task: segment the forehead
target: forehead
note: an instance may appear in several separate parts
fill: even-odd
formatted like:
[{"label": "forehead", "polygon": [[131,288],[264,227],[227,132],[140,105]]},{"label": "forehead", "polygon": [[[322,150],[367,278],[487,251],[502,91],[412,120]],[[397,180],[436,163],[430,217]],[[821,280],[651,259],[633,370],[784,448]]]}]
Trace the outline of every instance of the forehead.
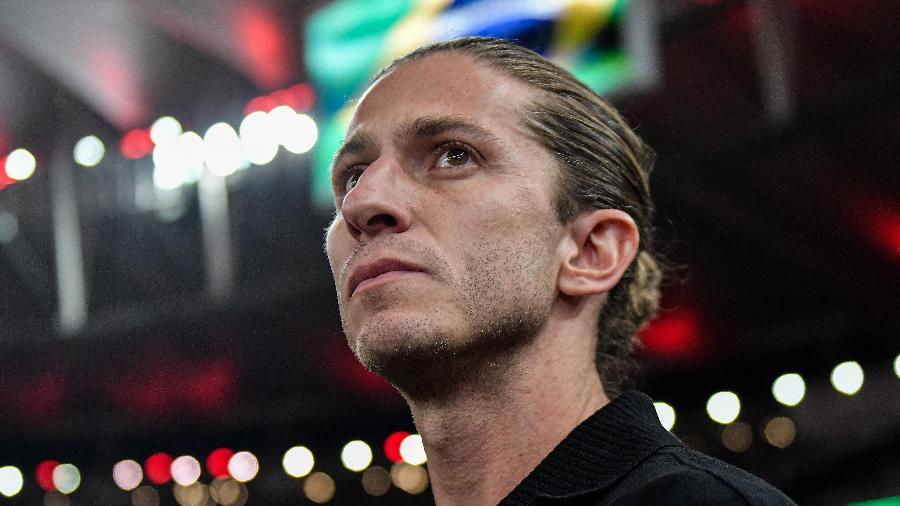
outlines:
[{"label": "forehead", "polygon": [[491,68],[469,56],[458,52],[445,51],[429,55],[404,63],[381,78],[368,89],[361,99],[348,129],[348,136],[359,129],[374,134],[385,132],[391,125],[410,121],[418,117],[451,115],[474,120],[484,126],[509,131],[519,129],[519,109],[535,97],[536,91],[528,85]]}]

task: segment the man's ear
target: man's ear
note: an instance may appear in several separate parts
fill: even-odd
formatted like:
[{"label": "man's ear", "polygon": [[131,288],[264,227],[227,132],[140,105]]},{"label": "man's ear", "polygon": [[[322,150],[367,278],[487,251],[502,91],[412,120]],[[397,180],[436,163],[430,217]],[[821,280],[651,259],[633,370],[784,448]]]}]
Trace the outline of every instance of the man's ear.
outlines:
[{"label": "man's ear", "polygon": [[639,233],[634,220],[625,212],[613,209],[600,209],[579,214],[569,225],[569,239],[564,242],[563,255],[558,281],[558,287],[561,292],[569,296],[583,296],[608,292],[616,285],[636,256],[639,245]]}]

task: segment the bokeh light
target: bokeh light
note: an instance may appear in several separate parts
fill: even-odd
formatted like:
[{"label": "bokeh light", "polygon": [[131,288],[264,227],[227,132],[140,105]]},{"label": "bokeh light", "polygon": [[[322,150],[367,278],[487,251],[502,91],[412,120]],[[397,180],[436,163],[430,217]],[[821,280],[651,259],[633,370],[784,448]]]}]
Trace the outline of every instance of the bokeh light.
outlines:
[{"label": "bokeh light", "polygon": [[81,482],[81,474],[77,467],[70,463],[64,463],[55,467],[52,474],[52,478],[54,486],[60,493],[69,494],[77,490]]},{"label": "bokeh light", "polygon": [[671,431],[676,420],[676,416],[674,408],[666,402],[654,402],[654,407],[661,424],[666,430]]},{"label": "bokeh light", "polygon": [[251,113],[244,118],[239,127],[239,134],[242,154],[244,158],[256,165],[265,165],[272,161],[277,154],[279,146],[277,132],[273,131],[267,112],[257,111]]},{"label": "bokeh light", "polygon": [[158,506],[160,502],[159,495],[155,488],[146,485],[138,488],[133,492],[131,497],[133,506]]},{"label": "bokeh light", "polygon": [[805,396],[806,388],[803,377],[796,373],[788,373],[780,376],[774,381],[771,390],[774,397],[781,404],[792,407],[797,405],[802,401]]},{"label": "bokeh light", "polygon": [[125,134],[121,139],[120,144],[120,151],[122,155],[129,159],[135,160],[143,157],[151,153],[154,148],[154,144],[150,136],[149,129],[133,129]]},{"label": "bokeh light", "polygon": [[224,177],[233,174],[241,165],[242,157],[240,140],[235,129],[226,123],[221,122],[213,125],[207,130],[203,138],[204,162],[207,169],[213,174]]},{"label": "bokeh light", "polygon": [[247,502],[248,494],[246,486],[242,483],[230,478],[222,477],[214,480],[209,487],[210,496],[215,503],[225,506],[242,506]]},{"label": "bokeh light", "polygon": [[846,395],[855,395],[861,388],[864,381],[864,375],[863,370],[859,363],[854,361],[847,361],[835,366],[831,373],[831,382],[833,386],[837,391]]},{"label": "bokeh light", "polygon": [[152,125],[149,132],[150,138],[154,144],[158,144],[177,138],[183,131],[182,126],[178,120],[171,116],[163,116],[156,120]]},{"label": "bokeh light", "polygon": [[391,471],[391,476],[393,484],[402,490],[410,494],[417,494],[422,492],[427,489],[429,482],[427,473],[423,467],[403,462],[398,462],[393,465]]},{"label": "bokeh light", "polygon": [[403,460],[409,464],[418,465],[424,464],[427,460],[427,458],[421,436],[418,434],[411,434],[403,439],[400,446],[400,453]]},{"label": "bokeh light", "polygon": [[739,398],[734,392],[728,391],[723,391],[713,394],[709,399],[706,406],[707,412],[710,418],[714,421],[721,424],[729,424],[736,420],[740,413],[741,406]]},{"label": "bokeh light", "polygon": [[389,435],[386,439],[383,448],[386,456],[391,463],[401,461],[402,457],[400,454],[400,446],[402,442],[409,434],[407,431],[398,431]]},{"label": "bokeh light", "polygon": [[183,174],[175,167],[171,166],[165,166],[155,165],[153,170],[152,177],[153,182],[156,187],[162,190],[174,190],[181,186],[184,182]]},{"label": "bokeh light", "polygon": [[167,483],[171,478],[171,466],[173,459],[170,455],[164,452],[158,452],[147,458],[144,463],[144,473],[148,480],[155,484],[160,485]]},{"label": "bokeh light", "polygon": [[16,495],[22,490],[24,483],[24,478],[22,473],[16,466],[4,466],[0,468],[0,494],[8,498]]},{"label": "bokeh light", "polygon": [[307,153],[315,144],[318,137],[318,128],[314,120],[306,114],[298,114],[288,106],[284,105],[273,108],[268,114],[271,130],[277,134],[277,142],[290,152],[296,154]]},{"label": "bokeh light", "polygon": [[200,477],[202,470],[199,462],[195,457],[188,455],[183,455],[174,459],[171,465],[171,471],[172,479],[178,484],[184,487],[188,486],[196,482]]},{"label": "bokeh light", "polygon": [[176,484],[173,488],[173,494],[180,506],[204,506],[210,501],[210,495],[208,487],[204,484],[196,482],[186,485]]},{"label": "bokeh light", "polygon": [[143,479],[143,472],[139,463],[133,460],[122,460],[114,465],[113,470],[113,479],[117,486],[123,490],[130,491],[138,487]]},{"label": "bokeh light", "polygon": [[19,148],[10,153],[6,159],[5,167],[6,175],[10,178],[17,181],[22,181],[27,179],[33,175],[36,167],[36,159],[27,149]]},{"label": "bokeh light", "polygon": [[900,378],[900,354],[898,354],[895,358],[893,363],[893,367],[895,375],[899,378]]},{"label": "bokeh light", "polygon": [[315,472],[310,475],[304,480],[303,487],[304,495],[310,500],[316,503],[320,504],[328,502],[333,498],[335,491],[335,485],[334,481],[328,474],[321,472]]},{"label": "bokeh light", "polygon": [[153,180],[155,185],[161,189],[172,190],[183,184],[197,181],[202,173],[204,158],[204,142],[197,133],[190,131],[183,133],[176,137],[157,144],[153,150],[152,156],[154,164]]},{"label": "bokeh light", "polygon": [[300,478],[309,474],[313,469],[315,462],[312,452],[307,448],[303,446],[296,446],[287,450],[284,455],[282,461],[283,468],[288,475],[296,478]]},{"label": "bokeh light", "polygon": [[234,454],[229,461],[228,466],[229,474],[236,480],[240,482],[247,482],[255,478],[259,470],[259,463],[257,457],[252,453],[248,451],[241,451]]},{"label": "bokeh light", "polygon": [[381,496],[389,491],[391,484],[391,477],[389,472],[384,468],[380,466],[373,466],[365,470],[362,476],[362,485],[365,492],[370,495],[375,496]]},{"label": "bokeh light", "polygon": [[763,435],[768,443],[778,448],[785,448],[794,442],[796,435],[796,427],[793,421],[787,417],[780,416],[773,418],[766,423],[763,430]]},{"label": "bokeh light", "polygon": [[46,491],[50,491],[55,490],[55,486],[53,482],[53,471],[59,464],[59,462],[54,460],[45,460],[40,462],[36,468],[35,475],[36,481],[41,488]]},{"label": "bokeh light", "polygon": [[360,440],[355,440],[347,443],[343,448],[341,452],[341,460],[344,466],[349,470],[357,472],[366,469],[371,463],[373,456],[371,448],[368,444]]},{"label": "bokeh light", "polygon": [[75,162],[80,165],[86,167],[93,167],[99,164],[102,160],[105,154],[105,147],[103,142],[97,137],[93,135],[89,135],[80,139],[74,146],[73,155]]},{"label": "bokeh light", "polygon": [[235,453],[229,448],[219,448],[211,451],[206,460],[206,467],[210,474],[215,478],[224,477],[228,476],[228,463],[230,459]]},{"label": "bokeh light", "polygon": [[720,435],[721,442],[725,447],[734,452],[739,453],[746,451],[751,445],[753,437],[753,431],[751,426],[744,422],[738,421],[729,424],[722,428]]}]

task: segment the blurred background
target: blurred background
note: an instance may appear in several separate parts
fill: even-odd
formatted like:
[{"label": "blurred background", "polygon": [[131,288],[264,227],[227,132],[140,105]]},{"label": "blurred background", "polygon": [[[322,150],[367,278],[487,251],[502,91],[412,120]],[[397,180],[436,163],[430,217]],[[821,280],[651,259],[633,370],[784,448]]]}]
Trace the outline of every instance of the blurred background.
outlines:
[{"label": "blurred background", "polygon": [[430,504],[427,463],[406,406],[392,388],[357,365],[341,334],[330,271],[323,252],[323,230],[334,213],[327,181],[328,163],[348,118],[344,102],[357,95],[376,68],[424,42],[473,33],[514,38],[565,65],[617,105],[659,154],[652,182],[666,257],[678,267],[665,287],[663,311],[643,332],[641,388],[655,398],[662,422],[690,445],[764,477],[802,504],[845,504],[900,496],[900,177],[900,10],[894,1],[806,0],[520,0],[77,0],[0,0],[0,505]]}]

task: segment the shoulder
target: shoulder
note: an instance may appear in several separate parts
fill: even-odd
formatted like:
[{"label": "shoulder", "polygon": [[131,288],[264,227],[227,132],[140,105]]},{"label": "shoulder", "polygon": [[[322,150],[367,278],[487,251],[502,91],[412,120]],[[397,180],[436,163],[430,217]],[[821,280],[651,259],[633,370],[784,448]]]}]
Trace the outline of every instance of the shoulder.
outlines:
[{"label": "shoulder", "polygon": [[638,505],[667,504],[754,505],[794,505],[793,501],[760,478],[728,464],[683,446],[666,446],[655,451],[634,468],[609,490],[601,504]]}]

